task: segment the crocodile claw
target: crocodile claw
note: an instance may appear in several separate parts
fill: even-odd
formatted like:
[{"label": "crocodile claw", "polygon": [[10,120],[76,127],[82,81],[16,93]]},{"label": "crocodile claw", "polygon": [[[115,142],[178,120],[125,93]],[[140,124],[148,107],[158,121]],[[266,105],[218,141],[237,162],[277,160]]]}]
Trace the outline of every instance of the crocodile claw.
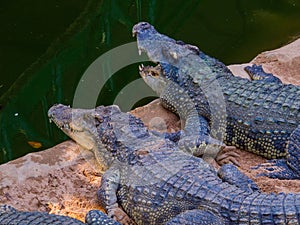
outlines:
[{"label": "crocodile claw", "polygon": [[237,166],[240,166],[239,160],[240,156],[238,152],[237,153],[237,148],[234,146],[225,146],[224,148],[220,150],[216,157],[216,160],[218,164],[222,166],[222,165],[230,163],[232,163]]}]

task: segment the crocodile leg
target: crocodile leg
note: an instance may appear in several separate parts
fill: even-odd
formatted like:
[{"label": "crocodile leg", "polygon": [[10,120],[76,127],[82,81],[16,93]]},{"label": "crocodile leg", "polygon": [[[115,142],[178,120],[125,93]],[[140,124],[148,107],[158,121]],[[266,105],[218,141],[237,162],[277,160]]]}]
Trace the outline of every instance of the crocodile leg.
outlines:
[{"label": "crocodile leg", "polygon": [[252,192],[260,190],[256,183],[244,174],[239,171],[237,167],[232,164],[225,164],[218,170],[218,174],[221,179],[225,182],[227,182],[238,187],[243,190]]},{"label": "crocodile leg", "polygon": [[197,209],[193,210],[189,210],[182,213],[173,218],[166,223],[166,225],[183,225],[181,224],[190,225],[221,225],[225,224],[222,218],[219,216],[209,211],[199,210],[201,209]]},{"label": "crocodile leg", "polygon": [[236,165],[239,165],[238,159],[240,155],[235,151],[237,147],[231,146],[227,146],[221,142],[215,139],[208,135],[200,135],[202,134],[194,135],[184,135],[184,133],[178,142],[178,147],[182,150],[191,154],[198,157],[202,157],[206,161],[213,165],[218,166],[213,162],[217,162],[218,165],[222,165],[226,163],[232,163]]},{"label": "crocodile leg", "polygon": [[185,122],[184,131],[183,129],[182,135],[178,143],[179,148],[184,151],[188,152],[195,156],[200,156],[204,159],[211,164],[214,164],[214,160],[220,165],[231,162],[236,165],[239,165],[238,158],[240,157],[236,151],[235,153],[236,147],[232,146],[227,146],[222,142],[214,138],[209,135],[209,126],[208,122],[204,117],[200,116],[196,113],[189,113]]},{"label": "crocodile leg", "polygon": [[300,179],[300,124],[295,131],[291,134],[287,147],[287,155],[285,159],[278,159],[270,160],[266,163],[259,165],[253,168],[256,169],[263,168],[269,171],[269,172],[259,174],[258,176],[266,176],[271,178],[286,179]]},{"label": "crocodile leg", "polygon": [[270,73],[266,73],[263,69],[261,65],[258,65],[260,66],[253,64],[255,65],[245,67],[245,71],[248,73],[252,80],[261,80],[265,82],[265,81],[270,82],[282,83],[282,81],[278,78],[274,76],[274,75]]},{"label": "crocodile leg", "polygon": [[105,172],[102,178],[101,186],[100,187],[97,193],[99,201],[106,210],[107,210],[108,216],[119,222],[124,225],[135,224],[124,211],[118,204],[117,201],[117,197],[116,193],[120,183],[120,173],[119,169],[113,166],[110,169]]},{"label": "crocodile leg", "polygon": [[185,121],[185,125],[180,139],[178,143],[180,149],[189,152],[195,156],[202,156],[205,154],[206,146],[210,144],[214,144],[214,145],[219,147],[216,153],[211,154],[216,156],[220,147],[224,145],[223,143],[210,137],[209,134],[209,126],[207,120],[203,117],[199,116],[196,112],[194,113],[190,113],[188,117],[187,117]]}]

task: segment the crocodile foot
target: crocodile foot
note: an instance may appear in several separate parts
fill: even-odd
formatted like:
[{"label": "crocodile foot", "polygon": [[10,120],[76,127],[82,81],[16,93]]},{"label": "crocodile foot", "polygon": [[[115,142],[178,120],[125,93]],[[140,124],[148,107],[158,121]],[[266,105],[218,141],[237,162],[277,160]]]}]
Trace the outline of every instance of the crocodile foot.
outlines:
[{"label": "crocodile foot", "polygon": [[240,166],[239,160],[240,158],[239,152],[238,154],[237,149],[235,146],[224,146],[218,153],[215,159],[218,164],[222,166],[222,165],[230,163],[232,163],[237,166]]},{"label": "crocodile foot", "polygon": [[269,82],[282,83],[280,79],[276,77],[272,74],[270,73],[266,73],[263,69],[261,65],[255,65],[255,64],[251,66],[248,66],[244,68],[247,73],[248,73],[252,80],[260,80],[265,82]]},{"label": "crocodile foot", "polygon": [[235,146],[224,146],[217,154],[214,158],[213,156],[207,154],[202,156],[203,159],[208,163],[218,170],[223,166],[227,164],[234,164],[234,165],[239,167],[240,165],[239,161],[240,157],[239,153],[235,150],[237,150]]},{"label": "crocodile foot", "polygon": [[131,219],[129,217],[117,204],[114,204],[107,210],[108,216],[117,221],[123,225],[135,225],[135,222]]},{"label": "crocodile foot", "polygon": [[266,172],[259,173],[257,176],[265,176],[274,179],[283,179],[281,180],[288,179],[290,180],[295,179],[300,179],[300,174],[298,173],[290,167],[285,159],[276,159],[272,160],[268,160],[267,162],[251,168],[252,169],[256,170],[258,169],[262,169],[266,171]]},{"label": "crocodile foot", "polygon": [[178,147],[182,150],[197,157],[202,157],[204,160],[218,169],[221,166],[228,163],[232,163],[235,165],[239,166],[239,155],[235,146],[227,146],[222,142],[211,137],[206,135],[188,135],[181,138],[178,143]]}]

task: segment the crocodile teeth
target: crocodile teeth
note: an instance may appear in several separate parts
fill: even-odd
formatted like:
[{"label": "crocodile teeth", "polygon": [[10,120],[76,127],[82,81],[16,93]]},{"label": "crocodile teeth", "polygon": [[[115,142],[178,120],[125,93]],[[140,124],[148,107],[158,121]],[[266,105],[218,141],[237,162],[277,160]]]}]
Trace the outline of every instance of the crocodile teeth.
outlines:
[{"label": "crocodile teeth", "polygon": [[139,71],[142,72],[144,68],[144,65],[142,64],[140,65],[139,66]]},{"label": "crocodile teeth", "polygon": [[178,56],[176,52],[170,52],[170,54],[176,61],[178,58]]},{"label": "crocodile teeth", "polygon": [[63,127],[65,129],[70,129],[70,128],[69,124],[63,124],[62,128]]},{"label": "crocodile teeth", "polygon": [[140,55],[142,54],[142,50],[140,49],[138,49],[139,56]]}]

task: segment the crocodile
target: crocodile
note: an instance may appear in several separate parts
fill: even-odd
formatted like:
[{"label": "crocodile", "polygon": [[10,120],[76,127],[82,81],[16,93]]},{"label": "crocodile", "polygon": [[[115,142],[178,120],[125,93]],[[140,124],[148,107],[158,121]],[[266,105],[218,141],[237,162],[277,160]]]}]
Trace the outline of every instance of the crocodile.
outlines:
[{"label": "crocodile", "polygon": [[159,95],[162,105],[167,109],[178,114],[185,122],[179,144],[182,149],[190,151],[193,155],[218,154],[210,149],[211,145],[220,145],[219,150],[224,144],[254,153],[270,160],[256,168],[264,168],[266,172],[259,175],[282,179],[300,179],[300,154],[299,147],[289,144],[293,136],[298,140],[293,143],[299,143],[300,135],[300,87],[290,84],[284,84],[272,74],[264,72],[261,66],[253,65],[245,68],[252,80],[235,76],[224,64],[200,51],[197,47],[171,38],[156,31],[154,27],[146,22],[140,22],[133,27],[133,33],[137,38],[137,42],[139,53],[145,52],[150,60],[158,65],[154,66],[140,66],[140,74],[146,83]]},{"label": "crocodile", "polygon": [[[194,225],[212,224],[216,225],[235,224],[300,224],[300,194],[289,193],[271,194],[261,193],[251,181],[232,164],[227,164],[221,167],[222,173],[218,171],[200,157],[196,157],[189,153],[181,150],[176,143],[158,133],[147,129],[142,121],[129,113],[121,112],[118,106],[99,106],[94,109],[78,109],[60,104],[51,107],[48,112],[49,118],[66,134],[75,141],[85,150],[93,151],[97,160],[105,171],[97,194],[99,203],[106,210],[108,215],[122,224],[158,224],[177,225],[181,224]],[[223,167],[229,167],[230,176]],[[235,180],[230,177],[241,177]]]},{"label": "crocodile", "polygon": [[108,217],[102,212],[98,210],[92,210],[87,213],[86,218],[86,224],[76,219],[66,216],[51,214],[44,212],[32,211],[34,212],[24,211],[19,211],[9,205],[0,205],[0,224],[3,225],[97,225],[121,225],[117,222]]}]

